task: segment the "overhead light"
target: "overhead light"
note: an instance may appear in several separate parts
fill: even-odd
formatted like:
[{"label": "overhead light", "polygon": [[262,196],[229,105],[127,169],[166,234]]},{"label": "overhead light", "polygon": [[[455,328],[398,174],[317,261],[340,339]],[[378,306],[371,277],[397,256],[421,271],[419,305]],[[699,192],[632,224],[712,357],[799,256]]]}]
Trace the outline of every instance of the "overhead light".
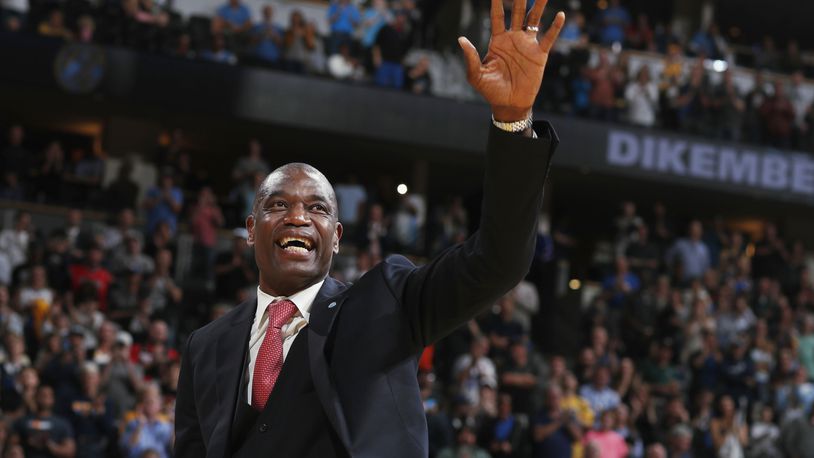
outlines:
[{"label": "overhead light", "polygon": [[580,289],[581,287],[581,281],[577,279],[571,279],[568,284],[570,289],[575,291]]},{"label": "overhead light", "polygon": [[728,68],[728,64],[726,61],[722,60],[715,60],[712,65],[713,70],[716,72],[720,73],[725,72]]},{"label": "overhead light", "polygon": [[402,183],[403,184],[399,184],[396,188],[396,190],[399,195],[403,195],[407,194],[408,190],[408,188],[406,184]]}]

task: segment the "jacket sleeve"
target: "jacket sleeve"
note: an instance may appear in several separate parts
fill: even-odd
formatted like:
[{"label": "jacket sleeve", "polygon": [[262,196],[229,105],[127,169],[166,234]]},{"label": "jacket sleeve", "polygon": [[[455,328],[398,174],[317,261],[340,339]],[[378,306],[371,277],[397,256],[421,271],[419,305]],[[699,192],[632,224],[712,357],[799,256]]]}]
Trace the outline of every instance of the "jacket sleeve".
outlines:
[{"label": "jacket sleeve", "polygon": [[179,458],[197,458],[206,456],[206,447],[202,435],[194,397],[193,373],[194,369],[192,362],[193,353],[192,344],[195,333],[194,331],[188,339],[182,357],[176,401],[175,424],[175,450],[174,457]]},{"label": "jacket sleeve", "polygon": [[[412,338],[417,347],[426,346],[448,334],[458,326],[479,313],[520,282],[528,272],[534,252],[537,228],[537,219],[543,200],[543,191],[549,170],[551,157],[559,142],[555,132],[548,122],[539,122],[533,127],[539,138],[530,138],[504,132],[492,126],[490,130],[487,151],[482,209],[479,229],[466,241],[443,252],[426,265],[413,269],[399,285],[391,285],[406,312]],[[399,270],[397,266],[384,267]]]}]

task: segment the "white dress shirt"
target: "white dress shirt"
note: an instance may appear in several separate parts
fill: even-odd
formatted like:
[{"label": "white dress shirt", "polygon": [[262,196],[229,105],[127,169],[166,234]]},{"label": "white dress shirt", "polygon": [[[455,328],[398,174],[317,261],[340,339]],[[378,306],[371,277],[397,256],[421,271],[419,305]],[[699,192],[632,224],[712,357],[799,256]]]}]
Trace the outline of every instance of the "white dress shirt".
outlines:
[{"label": "white dress shirt", "polygon": [[[282,296],[276,297],[263,292],[258,285],[257,292],[257,305],[250,335],[249,348],[247,403],[251,405],[252,388],[254,368],[258,353],[266,334],[269,320],[267,311],[269,303],[287,298]],[[298,311],[290,321],[281,327],[281,333],[283,340],[283,359],[284,361],[299,331],[308,324],[310,317],[310,311],[312,304],[324,282],[324,280],[288,297],[287,299],[294,303]]]}]

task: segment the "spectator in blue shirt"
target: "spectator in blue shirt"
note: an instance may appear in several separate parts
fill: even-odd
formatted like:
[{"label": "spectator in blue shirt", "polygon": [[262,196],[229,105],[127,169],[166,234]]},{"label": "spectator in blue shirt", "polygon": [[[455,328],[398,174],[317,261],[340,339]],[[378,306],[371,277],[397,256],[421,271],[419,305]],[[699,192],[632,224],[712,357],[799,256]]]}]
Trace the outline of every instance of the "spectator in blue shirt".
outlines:
[{"label": "spectator in blue shirt", "polygon": [[39,385],[36,394],[37,413],[22,417],[13,424],[13,433],[10,439],[10,444],[18,444],[22,446],[28,458],[43,458],[57,456],[74,456],[76,452],[76,444],[73,438],[74,434],[70,424],[63,418],[52,414],[55,401],[54,389],[47,385]]},{"label": "spectator in blue shirt", "polygon": [[[594,371],[592,384],[582,386],[578,394],[587,401],[595,414],[598,414],[607,410],[616,408],[621,402],[619,394],[609,386],[610,380],[610,372],[608,367],[604,366],[599,366]],[[597,415],[597,425],[599,419]]]},{"label": "spectator in blue shirt", "polygon": [[254,26],[252,32],[254,45],[254,52],[257,57],[271,64],[278,64],[282,56],[282,50],[284,43],[284,36],[285,32],[283,28],[273,22],[273,9],[271,5],[265,5],[262,10],[263,20]]},{"label": "spectator in blue shirt", "polygon": [[381,28],[391,20],[393,15],[385,0],[373,0],[372,4],[364,12],[362,18],[362,23],[361,44],[366,49],[370,49],[375,43],[376,38]]},{"label": "spectator in blue shirt", "polygon": [[627,298],[640,290],[640,281],[637,275],[629,271],[627,259],[623,257],[619,257],[616,261],[615,273],[606,277],[603,282],[603,288],[608,297],[608,304],[614,308],[621,309],[625,304]]},{"label": "spectator in blue shirt", "polygon": [[357,27],[361,22],[361,14],[355,5],[351,4],[350,0],[335,0],[331,2],[328,11],[328,18],[331,29],[331,34],[328,52],[329,55],[336,54],[342,44],[351,44],[353,35]]},{"label": "spectator in blue shirt", "polygon": [[711,265],[711,261],[708,247],[702,242],[703,228],[700,221],[694,221],[690,224],[688,237],[679,239],[670,249],[667,253],[666,258],[666,264],[671,267],[677,262],[681,265],[679,278],[682,282],[687,283],[691,281],[702,277]]},{"label": "spectator in blue shirt", "polygon": [[537,415],[533,423],[534,458],[570,458],[572,454],[572,444],[580,441],[582,433],[581,428],[573,413],[564,411],[561,405],[562,392],[558,386],[552,384],[546,389],[545,406]]},{"label": "spectator in blue shirt", "polygon": [[160,222],[166,222],[168,225],[172,234],[176,233],[178,216],[182,209],[183,199],[183,193],[174,183],[174,178],[171,171],[164,171],[160,180],[160,184],[149,190],[143,205],[147,212],[146,233],[151,235]]},{"label": "spectator in blue shirt", "polygon": [[238,0],[229,0],[227,4],[222,5],[218,9],[212,24],[214,34],[218,34],[221,32],[236,34],[244,33],[250,30],[252,26],[251,21],[251,12],[249,8]]},{"label": "spectator in blue shirt", "polygon": [[151,450],[161,458],[169,458],[171,444],[173,436],[173,426],[166,416],[161,413],[161,397],[160,388],[156,385],[148,385],[142,393],[138,416],[126,425],[119,444],[125,458],[140,458],[146,453]]},{"label": "spectator in blue shirt", "polygon": [[623,42],[625,37],[625,30],[631,22],[631,17],[627,9],[621,6],[621,0],[611,0],[609,7],[599,14],[599,18],[601,25],[600,40],[603,45],[611,45],[618,42]]}]

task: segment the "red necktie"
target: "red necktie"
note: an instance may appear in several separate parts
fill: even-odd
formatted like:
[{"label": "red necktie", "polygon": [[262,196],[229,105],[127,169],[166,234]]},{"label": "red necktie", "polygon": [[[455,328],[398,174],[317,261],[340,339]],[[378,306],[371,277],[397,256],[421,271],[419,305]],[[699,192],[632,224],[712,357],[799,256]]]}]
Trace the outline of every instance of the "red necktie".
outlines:
[{"label": "red necktie", "polygon": [[269,316],[269,324],[263,341],[257,355],[254,368],[252,388],[252,407],[259,412],[263,410],[277,380],[283,365],[283,341],[280,328],[289,321],[297,311],[295,304],[289,300],[280,300],[280,301],[269,304],[267,312]]}]

